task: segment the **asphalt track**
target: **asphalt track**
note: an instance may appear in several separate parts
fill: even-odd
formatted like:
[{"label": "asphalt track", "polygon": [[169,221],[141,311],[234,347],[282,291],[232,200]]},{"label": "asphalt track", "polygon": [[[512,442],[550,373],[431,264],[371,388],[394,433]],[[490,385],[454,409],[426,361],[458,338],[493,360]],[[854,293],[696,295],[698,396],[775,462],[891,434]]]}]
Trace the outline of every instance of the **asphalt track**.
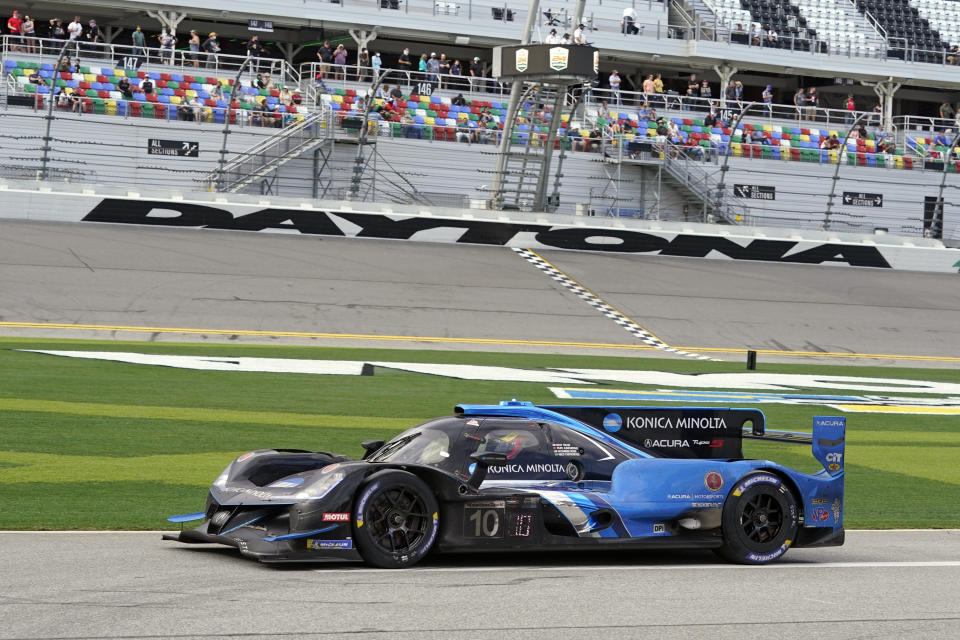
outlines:
[{"label": "asphalt track", "polygon": [[[402,346],[595,353],[619,349],[661,356],[506,248],[87,224],[2,221],[0,225],[0,334],[13,335],[174,340],[235,340],[264,342]],[[869,359],[870,364],[956,366],[960,361],[960,288],[955,275],[725,261],[549,251],[541,256],[670,345],[738,360],[746,349],[761,349],[762,358],[788,354],[791,361],[823,361],[859,354],[887,354],[893,357]]]},{"label": "asphalt track", "polygon": [[544,554],[432,557],[410,570],[378,570],[343,564],[272,567],[244,559],[229,548],[161,542],[159,532],[0,533],[0,554],[5,568],[0,600],[0,639],[103,638],[296,638],[338,637],[470,639],[705,638],[712,640],[797,637],[848,638],[956,638],[960,617],[960,531],[849,532],[845,547],[789,551],[781,562],[763,568],[724,564],[708,552]]}]

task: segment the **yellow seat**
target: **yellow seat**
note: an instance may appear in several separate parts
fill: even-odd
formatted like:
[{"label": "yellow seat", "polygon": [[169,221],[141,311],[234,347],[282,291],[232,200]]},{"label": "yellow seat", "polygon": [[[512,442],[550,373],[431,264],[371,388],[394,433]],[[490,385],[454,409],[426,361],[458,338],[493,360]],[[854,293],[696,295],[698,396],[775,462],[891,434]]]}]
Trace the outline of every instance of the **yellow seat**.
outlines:
[{"label": "yellow seat", "polygon": [[570,118],[570,114],[562,114],[561,117],[561,121],[564,122],[569,122]]},{"label": "yellow seat", "polygon": [[732,142],[731,144],[732,152],[733,157],[742,157],[742,147],[741,143]]},{"label": "yellow seat", "polygon": [[377,106],[383,107],[386,103],[386,100],[382,98],[376,98],[373,103]]},{"label": "yellow seat", "polygon": [[191,90],[185,90],[186,97],[187,96],[196,98],[197,96],[198,98],[198,92],[195,90],[189,89]]},{"label": "yellow seat", "polygon": [[839,155],[837,150],[828,150],[829,162],[832,164],[836,164],[839,160]]},{"label": "yellow seat", "polygon": [[895,168],[899,169],[903,169],[904,167],[903,157],[898,155],[894,157]]},{"label": "yellow seat", "polygon": [[802,142],[803,141],[806,142],[810,142],[810,135],[808,134],[802,134],[800,137]]},{"label": "yellow seat", "polygon": [[428,116],[426,117],[425,118],[425,123],[428,125],[433,126],[437,123],[435,123],[435,118],[433,117]]},{"label": "yellow seat", "polygon": [[763,125],[762,127],[762,131],[770,133],[774,132],[773,131],[773,127],[770,125]]},{"label": "yellow seat", "polygon": [[108,115],[116,115],[117,111],[117,104],[115,100],[105,100],[105,113]]},{"label": "yellow seat", "polygon": [[343,102],[343,96],[338,95],[334,95],[332,96],[331,97],[332,101],[342,105]]},{"label": "yellow seat", "polygon": [[458,120],[468,120],[468,114],[463,112],[458,112],[457,117]]},{"label": "yellow seat", "polygon": [[170,101],[170,103],[176,105],[180,105],[182,102],[182,98],[179,96],[174,95],[169,97]]},{"label": "yellow seat", "polygon": [[88,74],[84,74],[84,80],[87,82],[96,82],[98,77],[94,74],[86,73]]}]

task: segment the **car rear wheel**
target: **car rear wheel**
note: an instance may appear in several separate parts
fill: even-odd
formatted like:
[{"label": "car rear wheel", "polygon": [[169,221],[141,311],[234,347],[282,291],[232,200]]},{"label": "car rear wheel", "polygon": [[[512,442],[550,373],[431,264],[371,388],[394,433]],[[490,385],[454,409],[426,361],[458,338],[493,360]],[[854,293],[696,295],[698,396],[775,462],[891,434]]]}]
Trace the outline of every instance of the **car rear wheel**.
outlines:
[{"label": "car rear wheel", "polygon": [[795,497],[779,476],[769,472],[754,472],[743,477],[735,485],[725,502],[722,516],[723,546],[717,550],[722,557],[733,562],[748,564],[763,564],[771,562],[782,556],[796,539],[798,527],[798,509]]},{"label": "car rear wheel", "polygon": [[399,568],[412,566],[428,553],[435,541],[438,533],[438,505],[432,491],[421,479],[407,472],[396,470],[386,470],[370,476],[358,492],[354,507],[353,530],[354,540],[361,555],[368,564],[384,568]]}]

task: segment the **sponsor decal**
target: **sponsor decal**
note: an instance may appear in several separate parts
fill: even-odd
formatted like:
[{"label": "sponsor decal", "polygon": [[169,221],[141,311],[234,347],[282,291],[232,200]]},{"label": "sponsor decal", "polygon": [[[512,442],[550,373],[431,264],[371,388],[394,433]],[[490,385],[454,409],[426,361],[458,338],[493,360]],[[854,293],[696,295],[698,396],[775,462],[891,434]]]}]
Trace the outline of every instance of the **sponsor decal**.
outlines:
[{"label": "sponsor decal", "polygon": [[352,549],[353,547],[352,539],[340,540],[307,539],[307,543],[306,545],[308,549]]},{"label": "sponsor decal", "polygon": [[260,499],[268,500],[276,497],[271,493],[254,489],[239,487],[225,487],[220,490],[224,492],[240,493],[244,493]]},{"label": "sponsor decal", "polygon": [[348,522],[350,519],[350,513],[324,513],[322,517],[322,521]]},{"label": "sponsor decal", "polygon": [[571,443],[554,443],[552,445],[554,456],[561,457],[578,457],[584,455],[584,449],[577,446]]},{"label": "sponsor decal", "polygon": [[691,498],[690,494],[668,494],[667,497],[668,499],[677,500],[690,500]]},{"label": "sponsor decal", "polygon": [[666,416],[628,416],[626,423],[627,429],[700,429],[704,430],[721,429],[726,429],[725,421],[720,417],[683,417],[674,419]]},{"label": "sponsor decal", "polygon": [[529,65],[529,50],[525,48],[516,49],[515,57],[516,56],[515,64],[517,72],[522,72],[526,71]]},{"label": "sponsor decal", "polygon": [[841,502],[839,498],[835,498],[830,508],[834,516],[834,520],[838,523],[840,522],[841,512]]},{"label": "sponsor decal", "polygon": [[[837,453],[834,452],[826,454],[825,458],[828,462],[832,462],[841,463],[843,455],[842,453]],[[820,443],[822,446],[825,442],[821,439]]]},{"label": "sponsor decal", "polygon": [[692,508],[700,508],[717,509],[721,508],[721,504],[716,502],[712,503],[700,502],[694,502],[690,504]]},{"label": "sponsor decal", "polygon": [[812,517],[815,522],[825,522],[829,519],[829,514],[828,510],[820,507],[818,507],[813,510]]},{"label": "sponsor decal", "polygon": [[668,494],[668,499],[702,500],[723,500],[723,496],[714,493],[708,494],[687,494]]},{"label": "sponsor decal", "polygon": [[505,500],[487,500],[485,501],[473,501],[465,503],[464,507],[467,508],[494,509],[505,509]]},{"label": "sponsor decal", "polygon": [[657,523],[653,525],[653,533],[656,534],[661,534],[665,533],[666,529],[665,528],[665,524],[661,523]]},{"label": "sponsor decal", "polygon": [[250,452],[243,454],[236,459],[236,462],[242,462],[254,456],[256,454],[253,452]]},{"label": "sponsor decal", "polygon": [[722,475],[718,472],[714,471],[709,471],[704,478],[704,483],[707,489],[713,492],[716,492],[722,489],[724,483]]},{"label": "sponsor decal", "polygon": [[431,547],[436,538],[439,527],[438,524],[438,512],[434,512],[432,516],[432,528],[429,536],[427,540],[417,551],[417,555],[421,556],[427,552]]},{"label": "sponsor decal", "polygon": [[378,481],[371,485],[365,490],[360,499],[357,506],[356,517],[356,522],[357,528],[362,528],[364,523],[363,516],[364,510],[367,502],[371,496],[380,486],[380,482]]},{"label": "sponsor decal", "polygon": [[739,497],[742,493],[755,484],[762,482],[775,485],[780,485],[780,480],[775,476],[768,474],[759,474],[751,477],[737,485],[732,495]]},{"label": "sponsor decal", "polygon": [[811,501],[812,504],[817,505],[824,505],[829,503],[829,499],[828,498],[824,498],[820,497],[822,498],[813,498]]},{"label": "sponsor decal", "polygon": [[329,473],[337,469],[338,468],[340,463],[334,463],[323,467],[320,471],[320,473],[324,474]]},{"label": "sponsor decal", "polygon": [[618,414],[610,413],[603,418],[602,425],[604,429],[608,432],[614,433],[620,430],[622,426],[622,418]]},{"label": "sponsor decal", "polygon": [[[852,244],[819,243],[807,241],[755,239],[744,245],[725,237],[681,234],[670,232],[643,232],[626,229],[561,227],[527,222],[503,222],[458,218],[399,217],[351,212],[269,208],[236,216],[229,210],[208,204],[168,201],[135,200],[107,198],[100,201],[82,220],[86,222],[103,222],[254,231],[276,230],[295,231],[306,234],[397,239],[428,241],[438,237],[447,242],[450,228],[464,230],[456,242],[505,246],[513,244],[527,248],[541,247],[625,253],[648,253],[694,257],[723,256],[730,259],[812,264],[836,264],[890,269],[891,265],[877,247]],[[559,46],[558,60],[566,60],[567,50]],[[534,234],[535,243],[529,242],[529,233]]]},{"label": "sponsor decal", "polygon": [[280,480],[271,484],[270,484],[268,488],[291,488],[301,486],[304,482],[304,478],[298,477],[294,478],[291,478]]},{"label": "sponsor decal", "polygon": [[840,469],[840,465],[835,463],[830,463],[827,467],[829,471],[834,472],[839,471]]},{"label": "sponsor decal", "polygon": [[688,448],[690,445],[688,440],[665,440],[664,439],[656,440],[648,438],[644,440],[643,446],[646,448]]},{"label": "sponsor decal", "polygon": [[765,554],[747,553],[747,559],[753,562],[769,562],[779,557],[784,554],[791,544],[791,540],[786,540],[780,547],[772,552]]},{"label": "sponsor decal", "polygon": [[478,427],[480,422],[475,419],[471,419],[466,422],[467,427],[468,426]]},{"label": "sponsor decal", "polygon": [[556,71],[561,71],[567,68],[569,59],[569,52],[567,48],[563,47],[552,47],[549,51],[549,64],[550,68]]},{"label": "sponsor decal", "polygon": [[597,74],[599,70],[599,50],[595,50],[593,53],[593,70],[594,74]]},{"label": "sponsor decal", "polygon": [[565,465],[560,463],[530,463],[525,465],[519,464],[511,464],[495,466],[490,466],[487,471],[492,474],[505,474],[510,473],[514,474],[527,473],[565,473]]}]

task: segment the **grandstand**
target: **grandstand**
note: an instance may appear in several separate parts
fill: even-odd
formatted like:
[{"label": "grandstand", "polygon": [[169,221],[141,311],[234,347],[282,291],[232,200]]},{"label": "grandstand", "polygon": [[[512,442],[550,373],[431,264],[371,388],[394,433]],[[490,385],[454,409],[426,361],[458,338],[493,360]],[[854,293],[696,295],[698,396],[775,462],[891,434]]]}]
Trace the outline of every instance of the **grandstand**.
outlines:
[{"label": "grandstand", "polygon": [[[184,0],[178,14],[156,3],[127,0],[115,3],[71,3],[71,9],[108,25],[112,42],[72,46],[72,67],[58,71],[59,42],[38,36],[29,47],[6,35],[2,47],[2,178],[52,179],[117,186],[166,185],[179,191],[202,190],[469,208],[486,206],[499,141],[506,135],[513,149],[542,150],[552,109],[543,99],[523,102],[515,127],[506,122],[509,87],[490,77],[491,46],[516,42],[529,7],[491,2],[366,1],[277,5],[264,17],[261,3],[237,0],[228,5]],[[588,4],[584,16],[589,40],[601,50],[599,82],[568,94],[554,147],[559,161],[554,181],[556,213],[693,221],[937,237],[958,244],[956,182],[960,155],[936,136],[956,123],[938,118],[945,91],[960,86],[960,71],[950,54],[960,28],[960,3],[937,0],[869,0],[820,2],[776,0],[629,1]],[[224,33],[224,54],[196,55],[181,42],[174,51],[131,45],[129,29],[152,21],[151,32],[162,26]],[[418,53],[436,49],[462,61],[461,75],[394,70],[402,48]],[[272,58],[244,63],[249,20],[271,20]],[[550,28],[572,29],[573,2],[540,6],[532,39],[542,41]],[[347,43],[353,55],[343,67],[317,62],[317,45],[328,39]],[[355,59],[360,45],[379,52],[386,75],[376,93],[371,84],[377,70]],[[199,144],[197,157],[162,155],[152,143],[169,139]],[[797,86],[818,88],[819,103],[796,107],[791,100]],[[664,93],[644,93],[641,80],[653,71],[664,75]],[[713,96],[686,93],[690,72],[709,82]],[[776,193],[775,202],[745,197],[740,185],[762,187]],[[868,208],[844,193],[882,194],[883,205]],[[614,66],[624,78],[624,91],[610,92],[605,79]],[[624,32],[620,20],[626,7],[634,10],[638,33]],[[726,86],[740,80],[743,97],[727,98]],[[484,77],[470,77],[465,70],[478,57]],[[54,111],[49,145],[44,144],[47,109]],[[257,73],[273,75],[270,87],[256,87]],[[509,207],[525,211],[531,204],[518,195]],[[766,106],[759,95],[767,84],[775,98]],[[857,109],[844,109],[847,94],[855,95]],[[942,214],[931,214],[931,203],[943,199]],[[853,121],[863,125],[855,136],[846,137]],[[675,133],[657,131],[661,116]],[[706,122],[711,108],[718,122]]]}]

